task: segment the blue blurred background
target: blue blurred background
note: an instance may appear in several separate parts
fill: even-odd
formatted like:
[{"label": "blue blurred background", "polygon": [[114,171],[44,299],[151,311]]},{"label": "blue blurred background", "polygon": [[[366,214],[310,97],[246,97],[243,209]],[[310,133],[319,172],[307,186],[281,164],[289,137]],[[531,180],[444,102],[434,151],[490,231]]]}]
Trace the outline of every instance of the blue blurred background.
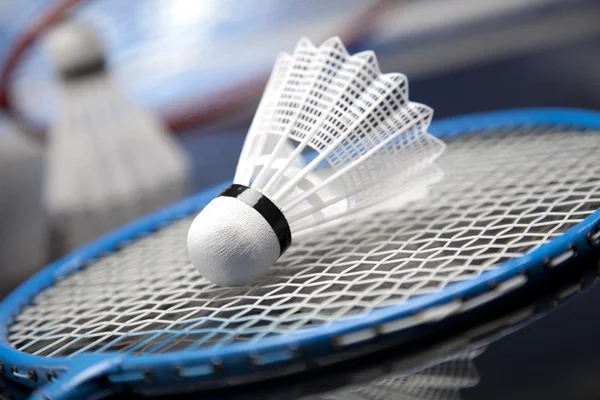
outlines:
[{"label": "blue blurred background", "polygon": [[[410,1],[326,0],[285,1],[275,0],[150,0],[125,2],[118,0],[82,0],[68,10],[68,17],[89,23],[97,32],[105,48],[113,76],[133,102],[159,116],[173,132],[192,165],[190,191],[197,191],[232,177],[245,134],[265,80],[278,51],[291,51],[298,38],[305,35],[318,44],[329,36],[340,35],[353,51],[375,49],[384,72],[401,71],[409,77],[411,99],[433,106],[436,118],[497,109],[552,106],[600,109],[600,0],[420,0]],[[50,261],[52,237],[41,198],[45,176],[44,163],[46,128],[57,120],[57,81],[38,41],[29,46],[7,80],[11,110],[0,112],[0,271],[0,297],[4,297],[15,285]],[[477,360],[482,376],[481,385],[464,393],[466,399],[542,398],[599,399],[600,387],[595,376],[600,367],[599,352],[593,344],[600,331],[597,321],[600,293],[597,289],[529,328],[499,342]],[[4,0],[0,2],[0,62],[7,63],[15,44],[60,2],[41,0]]]}]

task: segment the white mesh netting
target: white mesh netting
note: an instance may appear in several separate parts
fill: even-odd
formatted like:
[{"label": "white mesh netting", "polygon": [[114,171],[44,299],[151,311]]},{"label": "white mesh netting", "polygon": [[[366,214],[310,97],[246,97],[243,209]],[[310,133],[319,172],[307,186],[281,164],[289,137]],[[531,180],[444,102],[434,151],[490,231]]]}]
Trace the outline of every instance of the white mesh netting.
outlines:
[{"label": "white mesh netting", "polygon": [[[318,47],[306,39],[301,39],[292,55],[283,54],[279,56],[243,148],[234,182],[258,189],[276,203],[285,214],[293,235],[308,234],[314,224],[341,218],[377,204],[391,194],[400,195],[409,179],[415,185],[417,180],[411,178],[432,164],[443,151],[445,145],[427,132],[434,111],[430,107],[409,101],[407,77],[398,73],[382,74],[374,53],[368,50],[351,56],[339,38],[331,38]],[[331,173],[325,179],[313,179],[317,176],[311,173],[321,165],[326,165]],[[302,167],[289,168],[302,158],[303,152],[312,152],[316,155]],[[392,179],[391,184],[386,186],[386,192],[379,190],[384,180]]]},{"label": "white mesh netting", "polygon": [[427,199],[397,210],[384,211],[295,242],[265,278],[248,287],[232,288],[217,287],[202,278],[188,260],[185,240],[193,215],[136,240],[111,254],[104,255],[82,270],[65,278],[40,294],[17,315],[7,332],[9,343],[20,351],[50,357],[70,357],[85,352],[159,353],[185,349],[192,350],[242,341],[258,341],[266,337],[287,334],[349,318],[359,318],[381,307],[397,305],[417,296],[439,291],[453,283],[474,277],[504,261],[524,255],[576,225],[600,207],[600,136],[596,133],[561,133],[567,128],[528,127],[517,129],[464,135],[450,141],[439,163],[447,176],[435,186]]}]

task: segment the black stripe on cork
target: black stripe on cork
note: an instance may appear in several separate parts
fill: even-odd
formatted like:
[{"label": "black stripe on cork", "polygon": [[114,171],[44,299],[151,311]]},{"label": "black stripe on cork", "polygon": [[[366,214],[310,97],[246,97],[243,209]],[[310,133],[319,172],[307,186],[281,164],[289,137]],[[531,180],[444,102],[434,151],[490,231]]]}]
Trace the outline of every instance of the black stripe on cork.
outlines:
[{"label": "black stripe on cork", "polygon": [[280,255],[284,253],[291,244],[291,233],[289,225],[285,217],[279,208],[267,197],[257,190],[240,184],[233,184],[221,192],[218,197],[230,197],[238,199],[258,211],[269,224],[275,233],[280,245]]},{"label": "black stripe on cork", "polygon": [[91,75],[95,75],[105,73],[107,70],[107,66],[105,60],[102,58],[98,58],[92,62],[86,63],[88,64],[76,65],[68,68],[64,68],[60,73],[62,79],[68,81],[72,81],[87,77]]}]

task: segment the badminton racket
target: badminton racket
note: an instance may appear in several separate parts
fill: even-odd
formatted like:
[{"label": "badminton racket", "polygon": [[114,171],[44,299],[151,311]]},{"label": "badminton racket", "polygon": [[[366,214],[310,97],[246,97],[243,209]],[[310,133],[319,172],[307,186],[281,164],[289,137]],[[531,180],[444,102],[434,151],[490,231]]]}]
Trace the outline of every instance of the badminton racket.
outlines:
[{"label": "badminton racket", "polygon": [[427,198],[398,209],[394,207],[294,243],[264,278],[249,286],[233,288],[216,287],[199,275],[189,261],[184,240],[193,217],[219,192],[221,185],[132,223],[47,267],[16,290],[0,306],[0,357],[3,375],[30,386],[40,387],[33,398],[63,399],[122,392],[152,395],[235,387],[336,364],[401,342],[408,345],[439,326],[471,319],[474,326],[478,316],[515,292],[525,293],[596,256],[600,248],[600,166],[596,158],[600,147],[600,113],[564,110],[522,110],[462,117],[434,123],[431,130],[448,145],[438,163],[446,177],[432,188]]}]

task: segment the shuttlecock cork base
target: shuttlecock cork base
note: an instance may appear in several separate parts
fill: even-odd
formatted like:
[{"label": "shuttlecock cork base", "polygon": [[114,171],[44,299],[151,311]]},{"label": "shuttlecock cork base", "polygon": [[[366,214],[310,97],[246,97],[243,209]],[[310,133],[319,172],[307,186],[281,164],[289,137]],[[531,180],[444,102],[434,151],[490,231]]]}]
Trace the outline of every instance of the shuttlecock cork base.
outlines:
[{"label": "shuttlecock cork base", "polygon": [[233,184],[222,191],[218,197],[211,201],[195,219],[188,233],[188,250],[193,263],[208,280],[221,286],[237,286],[251,283],[265,274],[269,268],[291,244],[291,233],[289,225],[281,210],[267,197],[257,190],[238,184]]},{"label": "shuttlecock cork base", "polygon": [[57,25],[51,29],[45,42],[46,51],[50,57],[55,68],[63,80],[68,81],[89,77],[91,75],[106,72],[107,68],[104,50],[95,32],[89,27],[82,23],[70,22]]}]

